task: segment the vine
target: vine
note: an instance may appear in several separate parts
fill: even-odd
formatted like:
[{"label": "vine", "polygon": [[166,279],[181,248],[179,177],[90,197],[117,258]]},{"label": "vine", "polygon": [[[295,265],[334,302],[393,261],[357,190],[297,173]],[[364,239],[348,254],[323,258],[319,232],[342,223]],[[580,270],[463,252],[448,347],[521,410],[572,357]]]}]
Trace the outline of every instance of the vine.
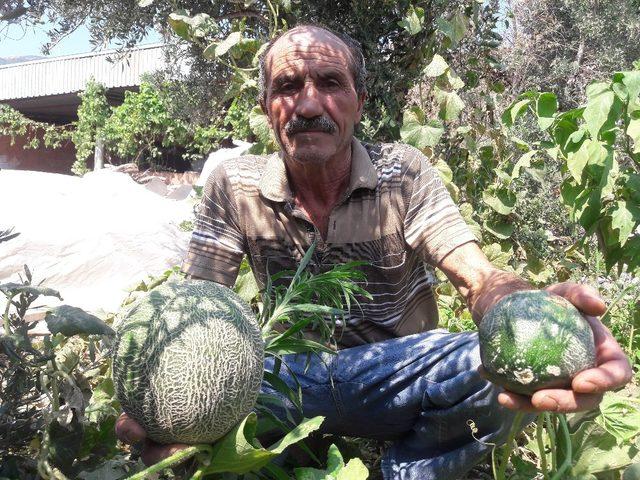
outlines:
[{"label": "vine", "polygon": [[72,132],[71,125],[56,125],[43,122],[39,122],[28,118],[20,112],[5,104],[0,104],[0,136],[9,136],[11,139],[10,144],[15,145],[16,137],[24,137],[26,141],[23,148],[28,149],[37,149],[44,145],[47,148],[58,148],[71,139]]}]

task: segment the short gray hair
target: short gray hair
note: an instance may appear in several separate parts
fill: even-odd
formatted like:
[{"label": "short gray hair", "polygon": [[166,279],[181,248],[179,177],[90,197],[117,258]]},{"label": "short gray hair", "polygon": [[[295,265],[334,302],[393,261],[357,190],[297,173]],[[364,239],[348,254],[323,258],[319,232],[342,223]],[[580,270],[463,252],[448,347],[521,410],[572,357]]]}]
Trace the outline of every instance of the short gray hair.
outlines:
[{"label": "short gray hair", "polygon": [[267,80],[266,65],[266,60],[270,51],[275,43],[285,34],[292,30],[297,28],[310,27],[324,30],[332,34],[338,38],[347,46],[352,58],[350,68],[354,81],[356,92],[359,96],[367,92],[366,86],[367,74],[365,62],[361,44],[357,41],[347,34],[335,31],[328,27],[318,24],[299,24],[292,29],[282,32],[270,40],[260,57],[259,64],[258,99],[261,104],[266,102],[266,96],[267,92],[266,84]]}]

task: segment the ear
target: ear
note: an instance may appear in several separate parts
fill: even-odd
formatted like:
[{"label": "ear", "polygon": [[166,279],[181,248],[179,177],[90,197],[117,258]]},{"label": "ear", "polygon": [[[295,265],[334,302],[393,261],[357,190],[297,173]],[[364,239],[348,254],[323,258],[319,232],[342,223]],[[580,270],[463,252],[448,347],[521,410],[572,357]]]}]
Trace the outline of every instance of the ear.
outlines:
[{"label": "ear", "polygon": [[269,126],[272,128],[272,124],[271,119],[269,115],[268,109],[264,98],[260,98],[259,105],[263,113],[267,118]]},{"label": "ear", "polygon": [[367,97],[367,93],[365,92],[358,96],[358,106],[356,124],[360,122],[362,115],[364,107],[365,102]]}]

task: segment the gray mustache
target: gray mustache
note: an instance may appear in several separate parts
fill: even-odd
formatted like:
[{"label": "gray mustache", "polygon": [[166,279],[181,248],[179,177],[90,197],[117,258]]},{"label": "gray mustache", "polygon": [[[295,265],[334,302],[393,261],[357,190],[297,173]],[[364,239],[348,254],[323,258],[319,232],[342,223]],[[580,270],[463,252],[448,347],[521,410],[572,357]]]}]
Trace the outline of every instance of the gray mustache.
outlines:
[{"label": "gray mustache", "polygon": [[337,127],[335,123],[329,119],[323,116],[320,116],[309,119],[302,117],[295,117],[285,124],[285,133],[289,136],[302,132],[310,130],[328,133],[333,133],[336,131]]}]

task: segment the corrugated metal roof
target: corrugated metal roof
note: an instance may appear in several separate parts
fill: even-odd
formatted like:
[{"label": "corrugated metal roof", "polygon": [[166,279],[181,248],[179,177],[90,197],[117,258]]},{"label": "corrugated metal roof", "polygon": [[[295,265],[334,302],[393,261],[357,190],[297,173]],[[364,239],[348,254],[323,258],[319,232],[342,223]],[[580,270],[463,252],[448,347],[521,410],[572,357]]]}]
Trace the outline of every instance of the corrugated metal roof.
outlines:
[{"label": "corrugated metal roof", "polygon": [[125,58],[120,59],[118,53],[113,50],[91,53],[50,58],[0,66],[0,101],[6,100],[54,95],[83,91],[88,80],[92,78],[109,88],[133,86],[139,85],[141,75],[164,67],[163,44],[150,44],[129,49]]}]

